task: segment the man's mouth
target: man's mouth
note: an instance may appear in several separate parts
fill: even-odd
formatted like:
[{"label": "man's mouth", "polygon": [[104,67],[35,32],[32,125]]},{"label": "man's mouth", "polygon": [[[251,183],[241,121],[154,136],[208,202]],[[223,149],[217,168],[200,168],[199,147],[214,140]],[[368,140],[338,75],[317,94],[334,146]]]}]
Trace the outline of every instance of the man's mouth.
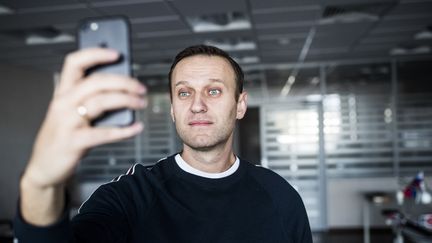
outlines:
[{"label": "man's mouth", "polygon": [[194,121],[190,121],[188,124],[191,126],[208,126],[214,123],[210,122],[212,121],[202,120],[192,120]]}]

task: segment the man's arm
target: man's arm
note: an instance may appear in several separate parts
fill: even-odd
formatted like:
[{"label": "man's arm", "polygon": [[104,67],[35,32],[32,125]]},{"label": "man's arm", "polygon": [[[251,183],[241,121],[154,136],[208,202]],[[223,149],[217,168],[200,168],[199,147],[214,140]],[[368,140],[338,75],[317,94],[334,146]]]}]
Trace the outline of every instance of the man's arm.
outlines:
[{"label": "man's arm", "polygon": [[[46,116],[35,142],[31,157],[20,182],[20,203],[19,208],[23,221],[35,226],[47,226],[55,223],[63,215],[65,204],[65,182],[73,173],[80,160],[89,149],[95,146],[120,140],[131,137],[141,132],[143,126],[139,123],[124,128],[102,127],[90,127],[90,121],[106,111],[125,107],[133,109],[141,109],[146,105],[143,96],[146,92],[145,87],[136,80],[128,77],[108,74],[95,74],[85,77],[85,72],[88,68],[96,65],[115,61],[118,57],[118,53],[107,49],[95,48],[76,52],[68,55],[65,61],[61,76],[61,80],[55,91]],[[80,116],[77,111],[78,107],[85,107],[86,113]]]},{"label": "man's arm", "polygon": [[42,187],[36,185],[27,177],[23,177],[20,184],[20,205],[22,217],[28,222],[35,225],[42,226],[46,226],[52,224],[57,221],[60,217],[64,209],[65,201],[65,190],[63,185],[57,185]]}]

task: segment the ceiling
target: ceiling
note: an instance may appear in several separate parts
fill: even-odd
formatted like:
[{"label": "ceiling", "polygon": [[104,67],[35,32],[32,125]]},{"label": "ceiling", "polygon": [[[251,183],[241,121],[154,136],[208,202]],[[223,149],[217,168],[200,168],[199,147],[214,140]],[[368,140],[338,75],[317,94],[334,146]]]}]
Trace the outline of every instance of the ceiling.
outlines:
[{"label": "ceiling", "polygon": [[5,63],[52,71],[59,71],[65,54],[77,48],[74,39],[77,22],[82,19],[88,17],[111,15],[125,15],[129,17],[132,29],[132,44],[135,72],[138,76],[148,76],[158,74],[166,74],[171,61],[175,54],[185,47],[194,44],[205,43],[220,46],[237,59],[246,70],[263,69],[270,69],[279,65],[293,65],[334,61],[347,62],[355,60],[378,60],[405,57],[432,57],[432,0],[261,0],[216,0],[212,1],[194,0],[16,0],[0,0],[0,63]]}]

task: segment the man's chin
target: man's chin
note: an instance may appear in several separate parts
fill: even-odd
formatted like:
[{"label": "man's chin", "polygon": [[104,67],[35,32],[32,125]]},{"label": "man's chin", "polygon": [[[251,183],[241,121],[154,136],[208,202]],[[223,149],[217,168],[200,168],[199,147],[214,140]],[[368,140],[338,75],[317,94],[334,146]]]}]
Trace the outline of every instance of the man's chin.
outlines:
[{"label": "man's chin", "polygon": [[183,140],[184,144],[193,149],[193,150],[205,152],[206,151],[210,151],[219,146],[220,144],[221,146],[221,142],[214,141],[210,141],[203,139],[198,138],[192,141],[187,141]]},{"label": "man's chin", "polygon": [[185,143],[186,145],[194,150],[199,151],[209,151],[216,147],[216,144],[208,143]]}]

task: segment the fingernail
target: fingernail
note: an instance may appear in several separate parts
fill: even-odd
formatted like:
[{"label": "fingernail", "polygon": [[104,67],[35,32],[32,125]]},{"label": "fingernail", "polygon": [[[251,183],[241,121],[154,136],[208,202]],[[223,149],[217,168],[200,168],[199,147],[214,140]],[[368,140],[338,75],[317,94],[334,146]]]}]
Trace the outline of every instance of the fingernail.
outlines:
[{"label": "fingernail", "polygon": [[111,49],[105,49],[107,50],[111,53],[108,55],[110,55],[114,58],[118,57],[119,56],[119,52],[117,50]]}]

